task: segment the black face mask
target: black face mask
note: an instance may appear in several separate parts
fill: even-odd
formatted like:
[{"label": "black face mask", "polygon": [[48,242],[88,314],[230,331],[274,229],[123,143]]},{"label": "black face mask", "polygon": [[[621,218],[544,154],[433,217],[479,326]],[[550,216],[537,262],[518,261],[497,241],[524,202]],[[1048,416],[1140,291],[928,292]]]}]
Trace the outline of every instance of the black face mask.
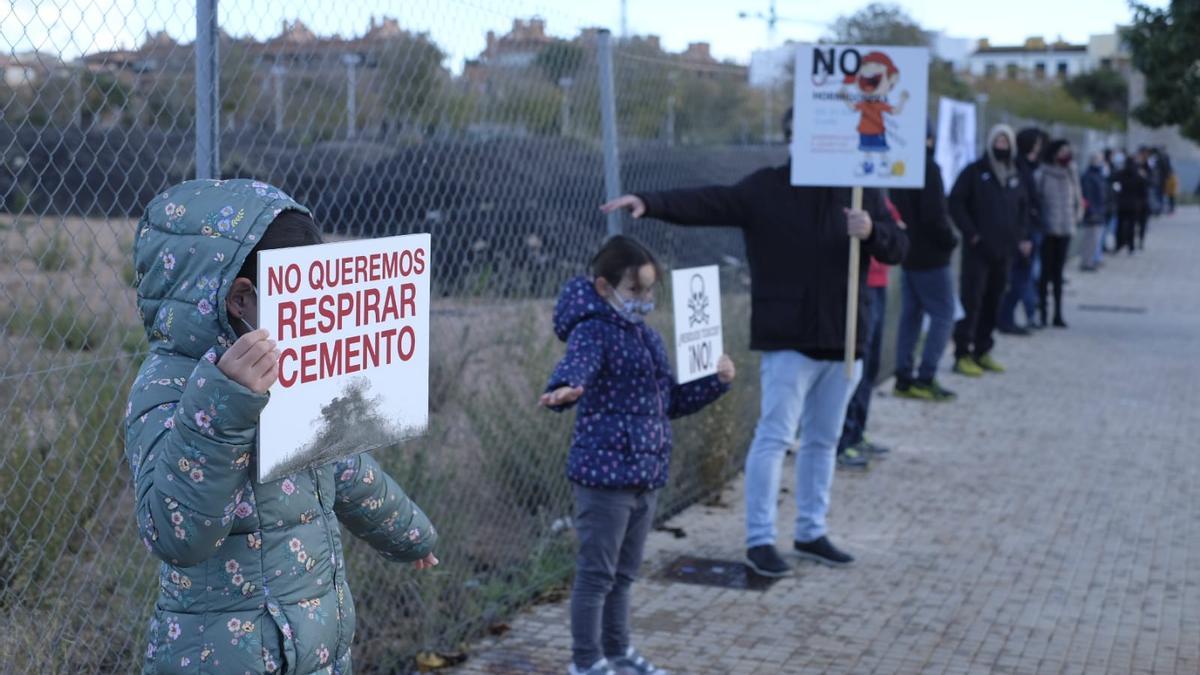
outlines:
[{"label": "black face mask", "polygon": [[994,158],[998,161],[1004,162],[1008,162],[1011,157],[1011,149],[999,149],[993,148],[993,154]]}]

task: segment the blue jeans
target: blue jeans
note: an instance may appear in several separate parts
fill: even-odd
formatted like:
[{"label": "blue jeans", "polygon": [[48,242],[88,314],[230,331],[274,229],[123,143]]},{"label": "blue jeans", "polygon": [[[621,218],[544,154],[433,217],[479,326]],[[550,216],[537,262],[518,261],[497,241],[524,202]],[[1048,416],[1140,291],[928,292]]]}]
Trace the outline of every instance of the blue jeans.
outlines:
[{"label": "blue jeans", "polygon": [[1108,218],[1101,233],[1096,256],[1097,263],[1102,261],[1108,242],[1109,237],[1115,238],[1117,230],[1118,218],[1115,212]]},{"label": "blue jeans", "polygon": [[916,378],[923,383],[931,383],[936,374],[939,361],[946,349],[954,328],[955,301],[952,271],[950,266],[926,270],[902,270],[902,305],[897,340],[897,362],[895,374],[898,383],[907,383],[913,379],[914,352],[920,335],[923,315],[928,314],[930,321]]},{"label": "blue jeans", "polygon": [[871,397],[881,361],[882,341],[887,302],[887,287],[880,288],[868,287],[865,292],[869,299],[864,369],[863,375],[853,394],[848,407],[838,448],[839,452],[861,442],[865,434]]},{"label": "blue jeans", "polygon": [[1023,306],[1028,324],[1033,324],[1038,305],[1037,286],[1036,280],[1040,275],[1040,256],[1036,254],[1028,259],[1018,254],[1013,260],[1009,275],[1009,285],[1001,303],[997,322],[1000,327],[1011,327],[1015,325],[1015,311],[1019,303]]},{"label": "blue jeans", "polygon": [[814,360],[797,351],[764,351],[761,363],[761,414],[745,463],[745,486],[747,547],[776,543],[777,536],[775,525],[783,462],[786,452],[795,440],[798,424],[802,428],[800,445],[795,464],[796,469],[795,490],[797,509],[795,540],[810,541],[825,535],[830,491],[834,473],[835,453],[850,397],[862,375],[862,361],[856,362],[853,377],[847,377],[843,361]]}]

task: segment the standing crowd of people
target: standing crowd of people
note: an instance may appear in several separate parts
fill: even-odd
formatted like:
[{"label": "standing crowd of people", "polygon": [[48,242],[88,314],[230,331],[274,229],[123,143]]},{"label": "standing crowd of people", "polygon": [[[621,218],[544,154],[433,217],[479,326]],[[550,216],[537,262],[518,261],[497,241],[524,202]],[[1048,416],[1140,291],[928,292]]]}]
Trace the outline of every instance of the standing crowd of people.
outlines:
[{"label": "standing crowd of people", "polygon": [[[835,468],[860,469],[888,450],[865,436],[871,396],[880,366],[890,264],[903,267],[894,392],[903,398],[939,402],[956,398],[937,378],[947,345],[954,340],[954,372],[971,378],[1005,370],[993,356],[995,330],[1021,335],[1049,324],[1064,329],[1063,290],[1072,237],[1083,227],[1082,270],[1096,270],[1105,253],[1144,248],[1149,215],[1173,208],[1172,174],[1166,153],[1150,150],[1097,154],[1079,177],[1069,142],[997,125],[988,136],[984,156],[961,173],[947,196],[927,133],[926,182],[921,190],[864,190],[862,208],[853,207],[850,188],[791,186],[791,164],[759,170],[735,184],[625,195],[600,207],[684,226],[734,226],[743,231],[752,284],[751,349],[761,352],[761,412],[745,461],[745,563],[757,574],[780,578],[792,569],[778,549],[778,504],[786,454],[795,449],[795,517],[790,548],[795,556],[831,566],[849,565],[855,558],[829,540],[827,519]],[[257,252],[322,243],[321,230],[309,211],[276,188],[251,180],[197,180],[170,188],[149,204],[134,243],[138,306],[152,348],[131,388],[126,420],[126,453],[136,488],[135,514],[142,543],[161,560],[159,597],[150,624],[144,672],[350,672],[355,613],[342,552],[340,524],[391,560],[422,570],[436,567],[438,533],[426,515],[367,453],[263,483],[253,480],[259,416],[278,377],[280,351],[258,321]],[[657,493],[668,482],[674,418],[698,413],[734,386],[736,364],[723,355],[714,376],[678,385],[662,337],[645,322],[664,274],[653,252],[629,237],[605,241],[585,274],[566,281],[556,306],[553,330],[567,347],[539,400],[545,409],[578,411],[565,469],[576,495],[574,521],[579,543],[570,612],[573,675],[661,674],[634,646],[629,621],[631,594],[655,512]],[[850,238],[858,239],[871,262],[859,271],[856,361],[850,375],[844,365]],[[950,261],[961,243],[962,263],[957,295]],[[1017,305],[1025,308],[1026,326],[1014,323]],[[783,119],[790,139],[791,111]]]}]

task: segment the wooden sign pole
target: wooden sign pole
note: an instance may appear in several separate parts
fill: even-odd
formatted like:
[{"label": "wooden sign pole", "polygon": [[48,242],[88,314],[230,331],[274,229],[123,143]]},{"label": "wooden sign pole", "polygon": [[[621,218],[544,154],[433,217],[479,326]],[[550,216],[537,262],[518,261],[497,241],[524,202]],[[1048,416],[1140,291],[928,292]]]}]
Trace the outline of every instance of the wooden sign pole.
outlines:
[{"label": "wooden sign pole", "polygon": [[[847,297],[845,343],[845,350],[844,355],[847,378],[852,380],[854,376],[856,353],[860,276],[860,240],[856,237],[850,237],[849,266],[847,284]],[[852,187],[851,210],[862,210],[863,190],[861,186]]]}]

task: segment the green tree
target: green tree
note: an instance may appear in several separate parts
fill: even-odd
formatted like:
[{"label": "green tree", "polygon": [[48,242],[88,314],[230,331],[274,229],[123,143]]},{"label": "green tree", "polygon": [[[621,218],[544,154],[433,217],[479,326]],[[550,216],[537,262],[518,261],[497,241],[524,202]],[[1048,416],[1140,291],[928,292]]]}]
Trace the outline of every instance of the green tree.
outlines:
[{"label": "green tree", "polygon": [[1047,86],[1024,80],[999,79],[979,82],[977,86],[989,95],[989,107],[1007,111],[1017,116],[1029,118],[1048,123],[1059,122],[1067,124],[1109,130],[1122,128],[1124,117],[1089,109],[1059,86]]},{"label": "green tree", "polygon": [[885,3],[873,3],[853,14],[838,18],[831,26],[832,33],[828,40],[844,44],[868,44],[891,45],[929,46],[929,39],[927,34],[918,23],[899,6]]},{"label": "green tree", "polygon": [[262,83],[262,79],[256,73],[257,57],[250,52],[247,44],[239,40],[223,39],[220,45],[219,74],[219,89],[222,123],[228,115],[236,124],[244,124],[253,119],[261,120],[266,119],[267,89]]},{"label": "green tree", "polygon": [[533,64],[540,70],[551,83],[557,84],[564,78],[574,78],[585,60],[586,54],[584,48],[574,42],[562,41],[557,41],[542,49],[537,55]]},{"label": "green tree", "polygon": [[374,67],[368,71],[369,89],[378,93],[380,101],[374,102],[364,96],[367,106],[364,110],[368,121],[380,116],[425,120],[432,112],[432,102],[439,100],[449,81],[449,74],[443,65],[447,54],[425,34],[406,34],[388,40],[367,59]]},{"label": "green tree", "polygon": [[1145,75],[1145,100],[1132,113],[1137,120],[1151,127],[1179,125],[1181,133],[1188,138],[1200,142],[1200,71],[1200,4],[1194,0],[1172,0],[1167,8],[1160,9],[1134,3],[1134,22],[1124,37],[1132,52],[1132,65]]},{"label": "green tree", "polygon": [[1109,69],[1101,69],[1079,75],[1065,82],[1065,90],[1077,100],[1091,105],[1094,111],[1108,113],[1124,117],[1127,110],[1128,82],[1119,72]]},{"label": "green tree", "polygon": [[[854,14],[837,19],[831,27],[831,33],[826,40],[846,44],[869,44],[930,47],[929,33],[899,6],[881,3],[872,3]],[[929,110],[935,109],[939,95],[962,100],[971,100],[974,94],[970,86],[955,73],[952,64],[936,57],[931,58],[929,77]]]}]

